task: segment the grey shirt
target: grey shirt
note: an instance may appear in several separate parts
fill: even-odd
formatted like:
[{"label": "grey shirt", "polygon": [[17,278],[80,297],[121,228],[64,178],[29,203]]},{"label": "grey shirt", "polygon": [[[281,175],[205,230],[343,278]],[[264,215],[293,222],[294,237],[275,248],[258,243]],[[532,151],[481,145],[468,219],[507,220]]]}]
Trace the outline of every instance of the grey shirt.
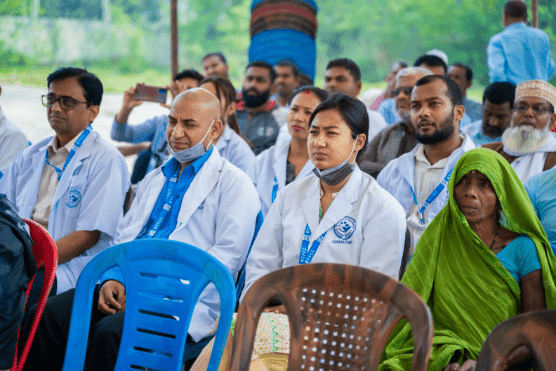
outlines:
[{"label": "grey shirt", "polygon": [[247,110],[236,111],[236,116],[242,135],[253,144],[253,150],[256,155],[275,144],[281,126],[285,124],[286,121],[287,109],[275,106],[271,109],[256,114],[249,120]]}]

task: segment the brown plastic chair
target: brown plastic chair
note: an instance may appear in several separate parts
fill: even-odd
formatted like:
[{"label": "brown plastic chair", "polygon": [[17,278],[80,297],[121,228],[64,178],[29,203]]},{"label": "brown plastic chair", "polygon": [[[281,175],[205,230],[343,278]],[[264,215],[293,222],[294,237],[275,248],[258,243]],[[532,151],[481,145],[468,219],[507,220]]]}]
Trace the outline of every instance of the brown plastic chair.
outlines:
[{"label": "brown plastic chair", "polygon": [[496,326],[489,335],[483,345],[477,359],[476,371],[498,371],[505,370],[514,363],[513,360],[522,360],[523,356],[516,359],[515,354],[517,349],[523,350],[525,346],[535,360],[540,371],[556,371],[556,310],[539,310],[541,311],[528,312],[511,318]]},{"label": "brown plastic chair", "polygon": [[351,265],[324,263],[315,263],[286,268],[268,274],[255,282],[246,295],[240,307],[237,320],[229,370],[240,371],[249,371],[254,339],[261,312],[273,298],[278,297],[285,306],[290,322],[290,352],[287,370],[377,370],[389,334],[404,316],[408,319],[413,329],[415,348],[412,371],[426,370],[430,356],[433,334],[433,321],[428,307],[416,293],[395,279],[371,270]]}]

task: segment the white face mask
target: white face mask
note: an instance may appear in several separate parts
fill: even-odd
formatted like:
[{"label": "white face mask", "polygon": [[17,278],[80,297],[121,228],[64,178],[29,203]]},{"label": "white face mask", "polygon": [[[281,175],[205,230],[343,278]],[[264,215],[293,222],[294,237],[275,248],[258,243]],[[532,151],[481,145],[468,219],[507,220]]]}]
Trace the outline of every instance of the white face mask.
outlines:
[{"label": "white face mask", "polygon": [[352,173],[355,167],[355,161],[352,163],[348,162],[354,150],[357,143],[357,140],[356,140],[348,158],[338,165],[334,167],[324,170],[320,170],[315,167],[313,170],[314,174],[325,183],[329,185],[335,185],[339,183]]},{"label": "white face mask", "polygon": [[[198,143],[191,147],[181,151],[175,152],[170,145],[168,146],[170,154],[180,163],[186,163],[191,162],[197,159],[206,153],[207,149],[206,150],[202,143],[204,141],[210,130],[214,122],[213,120],[206,133],[202,139]],[[212,142],[212,138],[208,144],[207,148],[210,148]]]}]

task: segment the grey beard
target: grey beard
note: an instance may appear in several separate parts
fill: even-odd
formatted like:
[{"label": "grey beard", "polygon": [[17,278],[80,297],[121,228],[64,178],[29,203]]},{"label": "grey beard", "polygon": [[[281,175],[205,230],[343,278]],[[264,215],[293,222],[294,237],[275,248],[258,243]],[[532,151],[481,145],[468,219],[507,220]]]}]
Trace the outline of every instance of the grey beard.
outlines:
[{"label": "grey beard", "polygon": [[517,154],[522,155],[530,154],[535,152],[546,144],[551,135],[552,135],[548,129],[548,123],[544,129],[538,129],[530,126],[512,127],[506,129],[502,135],[502,142],[507,149]]}]

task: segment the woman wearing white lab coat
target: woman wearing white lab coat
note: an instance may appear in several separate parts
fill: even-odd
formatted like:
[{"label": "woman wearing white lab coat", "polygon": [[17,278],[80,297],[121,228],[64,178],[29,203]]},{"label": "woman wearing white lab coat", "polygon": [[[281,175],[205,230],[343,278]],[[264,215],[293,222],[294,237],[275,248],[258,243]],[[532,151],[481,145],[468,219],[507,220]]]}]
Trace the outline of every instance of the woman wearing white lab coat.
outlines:
[{"label": "woman wearing white lab coat", "polygon": [[248,168],[252,165],[255,159],[255,155],[252,149],[246,140],[241,136],[235,115],[236,103],[235,99],[236,95],[236,91],[231,82],[227,79],[219,77],[208,77],[201,81],[200,87],[204,88],[212,93],[218,98],[221,103],[221,110],[222,130],[215,142],[214,146],[218,151],[221,156],[246,173]]},{"label": "woman wearing white lab coat", "polygon": [[[358,152],[365,147],[368,128],[368,119],[364,105],[357,100],[342,94],[335,94],[318,106],[310,117],[310,131],[307,144],[311,160],[316,168],[313,175],[287,186],[279,192],[258,234],[247,262],[244,295],[256,280],[271,271],[300,264],[325,262],[350,264],[372,269],[397,279],[401,262],[406,228],[405,213],[401,205],[371,177],[361,171],[355,163]],[[322,238],[320,245],[314,241]],[[302,243],[306,237],[310,243]]]},{"label": "woman wearing white lab coat", "polygon": [[279,191],[294,180],[303,179],[311,174],[314,166],[310,160],[307,148],[307,139],[309,135],[309,119],[315,108],[327,98],[327,93],[323,90],[309,85],[298,89],[293,93],[290,99],[290,106],[287,117],[287,128],[290,134],[286,140],[280,141],[257,156],[253,164],[249,169],[247,173],[252,180],[259,194],[262,213],[266,216]]}]

